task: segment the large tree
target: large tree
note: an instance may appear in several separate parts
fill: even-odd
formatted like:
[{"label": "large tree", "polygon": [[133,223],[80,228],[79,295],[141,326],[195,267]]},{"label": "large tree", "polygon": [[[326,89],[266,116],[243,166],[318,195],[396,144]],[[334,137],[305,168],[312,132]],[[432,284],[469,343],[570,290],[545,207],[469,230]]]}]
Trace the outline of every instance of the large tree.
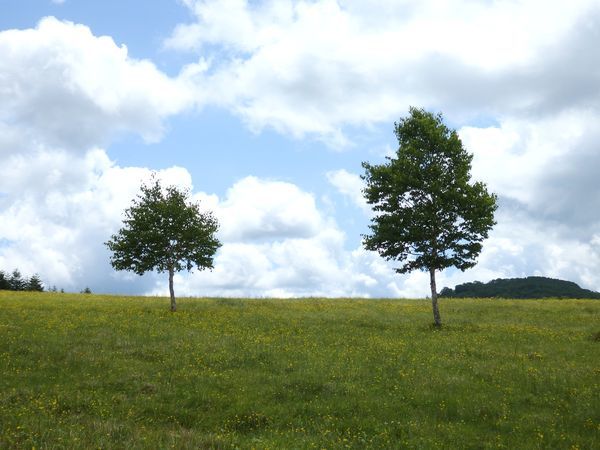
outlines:
[{"label": "large tree", "polygon": [[471,169],[472,155],[465,150],[456,132],[445,125],[441,114],[434,114],[421,109],[411,108],[408,116],[395,123],[395,132],[399,145],[395,157],[387,157],[385,164],[373,165],[363,161],[365,186],[364,194],[368,203],[372,205],[375,215],[370,226],[371,234],[363,236],[366,249],[377,251],[384,258],[401,262],[401,266],[395,269],[400,274],[420,270],[429,272],[434,323],[438,328],[442,324],[438,306],[436,282],[436,272],[453,266],[463,271],[475,265],[484,240],[495,223],[496,195],[488,193],[486,186],[480,182],[471,182]]},{"label": "large tree", "polygon": [[142,184],[141,192],[133,202],[132,206],[126,210],[122,228],[106,244],[113,253],[111,263],[115,269],[132,271],[139,275],[155,270],[168,273],[171,304],[171,311],[176,311],[176,303],[173,284],[174,273],[185,269],[189,271],[195,267],[200,270],[213,268],[213,257],[221,244],[215,236],[218,226],[216,218],[209,212],[201,212],[198,203],[191,202],[189,190],[181,190],[174,186],[162,187],[154,176],[150,184]]}]

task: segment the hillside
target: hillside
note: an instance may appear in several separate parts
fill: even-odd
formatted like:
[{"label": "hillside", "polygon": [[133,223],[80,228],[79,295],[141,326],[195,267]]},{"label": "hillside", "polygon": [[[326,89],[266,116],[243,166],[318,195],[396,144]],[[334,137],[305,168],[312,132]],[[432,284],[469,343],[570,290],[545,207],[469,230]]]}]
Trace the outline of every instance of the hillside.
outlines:
[{"label": "hillside", "polygon": [[440,305],[446,322],[441,330],[430,327],[431,305],[425,300],[312,299],[264,300],[181,298],[178,313],[169,313],[169,299],[49,293],[0,292],[0,449],[51,448],[297,449],[494,448],[543,449],[600,448],[598,380],[598,361],[600,302],[573,300],[494,301],[473,299],[448,299]]},{"label": "hillside", "polygon": [[524,278],[502,279],[496,279],[487,283],[483,283],[478,281],[457,285],[454,289],[447,288],[442,289],[440,296],[444,297],[467,298],[491,298],[496,297],[522,299],[528,298],[532,299],[549,298],[600,299],[600,293],[582,288],[573,282],[543,277],[532,276]]}]

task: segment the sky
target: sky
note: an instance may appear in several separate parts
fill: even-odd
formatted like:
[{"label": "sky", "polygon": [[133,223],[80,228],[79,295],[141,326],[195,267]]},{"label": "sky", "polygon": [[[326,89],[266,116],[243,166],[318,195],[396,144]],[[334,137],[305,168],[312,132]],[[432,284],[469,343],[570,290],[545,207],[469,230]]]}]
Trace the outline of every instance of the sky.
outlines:
[{"label": "sky", "polygon": [[0,0],[0,270],[19,268],[24,275],[39,274],[45,285],[76,293],[88,286],[95,293],[167,295],[167,274],[148,273],[143,276],[112,270],[105,242],[121,227],[124,212],[154,170],[164,183],[191,189],[193,199],[219,219],[221,247],[215,256],[213,271],[179,272],[175,278],[175,294],[189,296],[291,297],[298,296],[426,297],[429,289],[428,273],[396,274],[396,265],[361,247],[372,213],[362,196],[361,162],[382,163],[398,149],[393,126],[413,106],[443,113],[446,124],[457,131],[466,149],[474,155],[472,176],[498,195],[497,221],[474,268],[463,272],[449,268],[437,276],[440,289],[469,281],[537,275],[571,280],[590,290],[600,289],[600,0],[385,0],[369,2],[358,0],[153,0]]}]

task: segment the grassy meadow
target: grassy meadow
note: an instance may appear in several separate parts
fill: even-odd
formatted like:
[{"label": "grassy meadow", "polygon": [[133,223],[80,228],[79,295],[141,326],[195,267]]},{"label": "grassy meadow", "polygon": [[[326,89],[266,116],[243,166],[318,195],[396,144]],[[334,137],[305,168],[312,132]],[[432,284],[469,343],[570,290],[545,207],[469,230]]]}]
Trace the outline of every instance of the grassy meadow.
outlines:
[{"label": "grassy meadow", "polygon": [[417,300],[296,299],[292,300],[178,299],[179,312],[169,313],[168,299],[48,293],[19,293],[0,291],[0,449],[123,448],[240,448],[247,449],[414,448],[600,449],[600,300],[521,300],[441,299],[443,329],[433,330],[430,303]]}]

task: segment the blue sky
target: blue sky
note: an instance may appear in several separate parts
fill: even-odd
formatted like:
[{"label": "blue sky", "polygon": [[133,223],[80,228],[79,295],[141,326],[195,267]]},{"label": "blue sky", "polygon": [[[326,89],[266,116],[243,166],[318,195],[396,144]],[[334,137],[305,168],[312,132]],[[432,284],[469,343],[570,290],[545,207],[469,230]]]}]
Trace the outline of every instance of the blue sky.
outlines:
[{"label": "blue sky", "polygon": [[0,182],[0,269],[40,274],[45,283],[76,292],[88,286],[95,292],[167,293],[163,274],[139,276],[112,271],[103,242],[119,228],[122,212],[152,169],[166,181],[193,188],[194,197],[219,217],[223,244],[212,272],[179,273],[176,292],[185,295],[294,296],[298,295],[419,297],[428,294],[427,274],[396,275],[391,264],[361,248],[360,234],[367,232],[370,213],[361,197],[361,161],[379,162],[397,148],[392,126],[412,105],[443,112],[447,123],[457,129],[467,149],[474,154],[473,175],[500,196],[497,225],[485,245],[478,266],[464,273],[451,270],[441,273],[438,285],[447,286],[476,279],[541,275],[573,280],[588,288],[600,290],[600,184],[595,175],[600,160],[596,130],[600,112],[600,59],[595,48],[600,34],[600,3],[596,0],[577,0],[568,4],[534,0],[513,2],[384,0],[367,5],[357,0],[267,1],[160,0],[153,1],[0,1],[0,154],[4,162]]}]

